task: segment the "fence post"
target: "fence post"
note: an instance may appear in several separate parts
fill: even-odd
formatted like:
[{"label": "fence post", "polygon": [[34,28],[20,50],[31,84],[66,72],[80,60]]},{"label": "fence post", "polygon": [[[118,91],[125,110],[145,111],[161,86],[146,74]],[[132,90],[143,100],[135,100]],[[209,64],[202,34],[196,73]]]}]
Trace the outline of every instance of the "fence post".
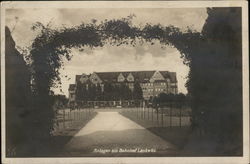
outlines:
[{"label": "fence post", "polygon": [[149,119],[149,108],[147,106],[148,112],[148,121]]},{"label": "fence post", "polygon": [[82,107],[80,109],[80,120],[83,120],[83,116]]},{"label": "fence post", "polygon": [[179,119],[180,123],[180,129],[182,126],[182,119],[181,121],[182,117],[181,119],[182,115],[182,104],[180,104],[180,121]]},{"label": "fence post", "polygon": [[88,120],[90,117],[90,108],[88,108]]},{"label": "fence post", "polygon": [[87,118],[87,107],[88,107],[87,105],[85,109],[84,107],[84,120],[88,119]]},{"label": "fence post", "polygon": [[76,122],[78,122],[78,107],[76,110]]},{"label": "fence post", "polygon": [[75,108],[73,111],[73,123],[75,126]]},{"label": "fence post", "polygon": [[170,104],[170,129],[172,126],[172,101]]},{"label": "fence post", "polygon": [[163,126],[163,121],[164,123],[163,118],[163,108],[161,108],[161,114],[162,120],[161,118],[162,124],[162,128]]},{"label": "fence post", "polygon": [[145,108],[145,102],[143,100],[143,118],[146,119],[146,118],[145,115],[146,117]]},{"label": "fence post", "polygon": [[143,105],[144,104],[140,103],[141,114],[141,118],[143,121],[143,116],[144,112],[143,109]]},{"label": "fence post", "polygon": [[138,115],[139,117],[138,111],[138,107],[136,107],[136,114],[137,118],[139,118]]},{"label": "fence post", "polygon": [[158,105],[156,109],[157,109],[157,126],[159,123],[159,117],[158,119],[159,115],[158,117],[159,111]]},{"label": "fence post", "polygon": [[73,123],[72,115],[71,111],[72,113],[71,109],[69,115],[70,113],[70,115],[71,127]]},{"label": "fence post", "polygon": [[80,119],[80,108],[78,108],[78,122],[81,122],[79,121]]},{"label": "fence post", "polygon": [[65,130],[65,109],[63,109],[63,127]]},{"label": "fence post", "polygon": [[154,111],[153,107],[151,107],[152,109],[152,116],[151,114],[152,118],[152,123],[154,119],[153,118],[153,109]]}]

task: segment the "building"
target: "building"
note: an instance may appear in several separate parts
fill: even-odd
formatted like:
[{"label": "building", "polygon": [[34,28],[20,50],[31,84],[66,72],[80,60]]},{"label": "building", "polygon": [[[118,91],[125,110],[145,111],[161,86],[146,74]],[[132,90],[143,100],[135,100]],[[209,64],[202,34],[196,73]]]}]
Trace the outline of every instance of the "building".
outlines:
[{"label": "building", "polygon": [[157,96],[160,93],[168,93],[177,94],[178,92],[176,73],[175,72],[163,71],[131,71],[129,72],[93,72],[92,74],[86,75],[88,74],[76,75],[75,82],[75,84],[70,84],[69,89],[69,100],[70,102],[75,101],[77,84],[81,83],[85,83],[87,86],[92,84],[93,85],[100,85],[102,91],[104,91],[104,84],[106,83],[110,83],[114,85],[126,84],[133,92],[134,87],[134,83],[137,82],[140,84],[142,90],[143,96],[144,99],[147,100],[151,97]]}]

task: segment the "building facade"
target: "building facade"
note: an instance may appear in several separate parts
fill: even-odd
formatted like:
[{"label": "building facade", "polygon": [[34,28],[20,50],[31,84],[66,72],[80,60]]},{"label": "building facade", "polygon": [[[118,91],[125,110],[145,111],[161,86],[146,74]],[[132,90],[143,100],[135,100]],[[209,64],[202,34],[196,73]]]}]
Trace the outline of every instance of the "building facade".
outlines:
[{"label": "building facade", "polygon": [[134,87],[134,83],[137,82],[140,84],[142,90],[143,96],[144,99],[147,100],[161,93],[173,94],[177,94],[178,92],[176,73],[175,72],[163,71],[132,71],[128,72],[93,72],[92,74],[86,75],[88,74],[76,75],[75,82],[75,84],[70,84],[69,89],[69,100],[70,102],[75,101],[76,97],[76,93],[77,85],[80,84],[86,84],[86,86],[91,85],[98,85],[100,86],[102,91],[104,91],[104,85],[105,83],[109,83],[113,85],[117,85],[124,84],[128,86],[131,91],[133,91]]}]

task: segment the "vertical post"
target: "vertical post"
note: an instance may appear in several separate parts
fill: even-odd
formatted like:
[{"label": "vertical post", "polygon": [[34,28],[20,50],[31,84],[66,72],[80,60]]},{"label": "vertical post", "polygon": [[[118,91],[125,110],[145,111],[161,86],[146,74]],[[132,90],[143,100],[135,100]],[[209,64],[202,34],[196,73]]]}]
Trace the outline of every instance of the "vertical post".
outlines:
[{"label": "vertical post", "polygon": [[149,108],[147,106],[148,116],[148,121],[149,119]]},{"label": "vertical post", "polygon": [[136,115],[138,119],[138,108],[136,106]]},{"label": "vertical post", "polygon": [[157,126],[159,123],[159,119],[158,116],[159,118],[158,114],[159,114],[158,104],[156,109],[157,111]]},{"label": "vertical post", "polygon": [[81,115],[80,109],[79,107],[77,111],[78,119],[78,123],[81,118],[81,116],[80,113]]},{"label": "vertical post", "polygon": [[71,111],[72,112],[70,109],[70,115],[71,125],[72,127],[73,122],[72,115]]},{"label": "vertical post", "polygon": [[88,108],[88,120],[90,117],[90,108]]},{"label": "vertical post", "polygon": [[84,110],[84,118],[86,121],[87,117],[87,112],[86,111],[88,107],[87,105],[86,108]]},{"label": "vertical post", "polygon": [[78,108],[77,111],[77,117],[79,123],[80,117],[80,108]]},{"label": "vertical post", "polygon": [[76,107],[75,114],[75,123],[77,123],[77,116],[78,118],[77,113],[78,109]]},{"label": "vertical post", "polygon": [[143,100],[143,117],[145,120],[145,102]]},{"label": "vertical post", "polygon": [[86,116],[84,115],[86,115],[85,110],[87,108],[83,108],[82,110],[83,116],[83,120],[84,120]]},{"label": "vertical post", "polygon": [[66,121],[67,119],[67,112],[65,110],[65,121],[64,119],[65,123],[65,128],[67,128],[67,126],[68,126]]},{"label": "vertical post", "polygon": [[67,113],[67,121],[68,119],[67,124],[68,128],[70,126],[70,122],[68,121],[70,121],[69,116],[69,110]]},{"label": "vertical post", "polygon": [[143,119],[143,106],[142,101],[140,101],[140,105],[141,113],[141,119]]},{"label": "vertical post", "polygon": [[154,113],[153,109],[154,111],[153,107],[151,107],[152,111],[152,116],[151,114],[152,118],[152,122],[154,120],[153,117],[153,111]]},{"label": "vertical post", "polygon": [[73,124],[75,124],[75,108],[73,111]]},{"label": "vertical post", "polygon": [[80,109],[79,107],[78,109],[78,122],[80,122],[81,115],[79,114],[81,114]]},{"label": "vertical post", "polygon": [[172,101],[170,104],[170,129],[172,126]]},{"label": "vertical post", "polygon": [[161,115],[162,119],[161,117],[161,124],[163,128],[163,121],[164,123],[163,118],[163,108],[161,108]]},{"label": "vertical post", "polygon": [[63,109],[63,127],[65,130],[65,109]]},{"label": "vertical post", "polygon": [[78,117],[77,113],[78,115],[78,109],[76,109],[75,112],[75,123],[77,123]]},{"label": "vertical post", "polygon": [[80,108],[80,120],[82,120],[82,108]]},{"label": "vertical post", "polygon": [[182,117],[181,119],[182,115],[182,104],[180,104],[180,121],[179,119],[180,123],[179,121],[180,125],[180,129],[182,126],[182,119],[181,121]]}]

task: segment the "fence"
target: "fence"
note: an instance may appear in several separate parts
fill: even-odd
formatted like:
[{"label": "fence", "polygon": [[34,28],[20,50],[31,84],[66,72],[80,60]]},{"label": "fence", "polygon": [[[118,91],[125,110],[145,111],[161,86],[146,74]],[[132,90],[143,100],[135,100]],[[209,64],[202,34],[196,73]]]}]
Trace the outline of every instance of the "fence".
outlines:
[{"label": "fence", "polygon": [[121,113],[127,117],[128,117],[135,121],[141,121],[139,120],[146,122],[151,126],[162,127],[177,127],[177,126],[181,127],[186,126],[190,126],[191,124],[191,108],[184,104],[180,105],[181,104],[173,104],[172,102],[172,104],[154,108],[153,107],[145,106],[141,105],[141,107],[135,108],[122,108],[122,109]]},{"label": "fence", "polygon": [[68,129],[71,129],[81,125],[85,122],[89,121],[91,119],[95,112],[90,108],[80,108],[78,109],[73,109],[75,110],[67,109],[61,109],[57,110],[54,121],[54,129],[52,133],[55,134],[59,133]]},{"label": "fence", "polygon": [[78,101],[69,103],[69,107],[73,109],[74,108],[92,108],[108,108],[125,107],[136,107],[140,106],[141,103],[142,105],[142,100],[123,100],[119,101]]}]

